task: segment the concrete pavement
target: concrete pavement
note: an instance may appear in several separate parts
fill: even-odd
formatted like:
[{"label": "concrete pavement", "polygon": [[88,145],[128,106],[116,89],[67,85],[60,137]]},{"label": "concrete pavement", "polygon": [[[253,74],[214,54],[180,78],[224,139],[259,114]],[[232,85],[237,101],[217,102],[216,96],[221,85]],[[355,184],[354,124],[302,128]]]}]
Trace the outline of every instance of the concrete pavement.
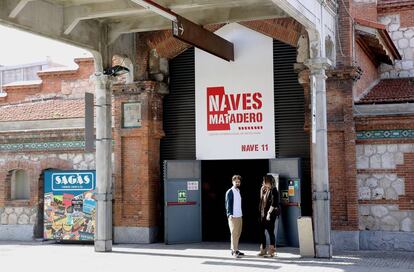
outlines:
[{"label": "concrete pavement", "polygon": [[388,272],[395,271],[410,272],[414,271],[414,252],[386,252],[370,251],[348,252],[335,252],[333,259],[300,258],[297,248],[280,248],[276,258],[270,258],[256,257],[257,245],[251,244],[241,244],[241,250],[247,255],[243,258],[237,259],[230,256],[230,251],[227,243],[209,243],[174,245],[156,244],[128,245],[114,245],[112,253],[95,253],[93,245],[59,244],[48,242],[18,243],[14,242],[0,242],[0,271],[57,271],[61,272],[70,271],[97,271],[101,272],[112,271],[163,271],[192,272],[205,271],[218,272],[223,271],[252,272],[273,270],[284,272],[310,271],[315,272],[324,271],[365,272],[363,271]]}]

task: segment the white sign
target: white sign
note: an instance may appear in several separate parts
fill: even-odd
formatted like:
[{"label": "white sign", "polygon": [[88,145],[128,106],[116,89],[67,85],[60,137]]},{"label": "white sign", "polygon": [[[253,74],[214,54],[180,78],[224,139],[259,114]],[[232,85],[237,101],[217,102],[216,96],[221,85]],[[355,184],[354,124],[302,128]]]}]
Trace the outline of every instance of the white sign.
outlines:
[{"label": "white sign", "polygon": [[273,39],[238,24],[234,23],[225,26],[214,33],[233,43],[235,52],[235,62],[228,62],[199,49],[195,50],[196,117],[196,156],[197,160],[224,159],[266,159],[275,157],[274,114],[273,54]]},{"label": "white sign", "polygon": [[189,191],[194,190],[198,190],[198,181],[188,181],[187,184],[187,190]]}]

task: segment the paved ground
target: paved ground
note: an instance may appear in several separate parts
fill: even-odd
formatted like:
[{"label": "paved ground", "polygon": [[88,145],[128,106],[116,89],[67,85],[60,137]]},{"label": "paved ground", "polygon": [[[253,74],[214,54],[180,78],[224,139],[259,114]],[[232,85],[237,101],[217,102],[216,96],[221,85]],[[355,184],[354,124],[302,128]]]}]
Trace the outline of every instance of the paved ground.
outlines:
[{"label": "paved ground", "polygon": [[414,252],[385,252],[371,251],[349,252],[336,252],[331,260],[324,259],[301,258],[298,253],[298,249],[292,248],[280,248],[276,258],[268,258],[256,257],[257,246],[252,244],[244,244],[240,247],[246,253],[246,257],[239,259],[234,259],[230,254],[227,243],[210,243],[175,245],[154,244],[136,245],[114,245],[112,253],[95,253],[92,245],[82,245],[46,243],[32,243],[0,242],[0,271],[57,271],[61,272],[70,271],[97,271],[101,272],[112,271],[159,271],[166,272],[171,271],[184,272],[213,271],[211,272],[230,271],[244,272],[271,271],[289,272],[306,271],[318,272],[323,271],[362,272],[366,271],[379,272],[404,271],[414,272]]}]

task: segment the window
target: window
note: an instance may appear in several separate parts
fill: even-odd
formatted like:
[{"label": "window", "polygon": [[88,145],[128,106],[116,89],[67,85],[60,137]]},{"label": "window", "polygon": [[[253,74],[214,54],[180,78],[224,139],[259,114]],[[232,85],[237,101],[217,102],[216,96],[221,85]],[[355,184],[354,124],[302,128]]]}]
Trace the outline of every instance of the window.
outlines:
[{"label": "window", "polygon": [[30,186],[27,174],[24,170],[14,170],[12,171],[11,182],[11,200],[28,200],[30,197]]}]

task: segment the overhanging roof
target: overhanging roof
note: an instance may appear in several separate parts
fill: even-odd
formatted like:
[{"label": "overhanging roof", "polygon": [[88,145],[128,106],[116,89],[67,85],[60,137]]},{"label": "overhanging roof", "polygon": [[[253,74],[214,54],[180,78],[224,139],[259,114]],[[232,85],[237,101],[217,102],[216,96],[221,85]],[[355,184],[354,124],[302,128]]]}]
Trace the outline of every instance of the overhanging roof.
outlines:
[{"label": "overhanging roof", "polygon": [[[171,21],[139,5],[132,0],[8,0],[0,0],[0,24],[14,26],[28,31],[83,47],[99,51],[103,42],[115,41],[122,34],[167,29],[171,29]],[[198,24],[202,25],[245,21],[249,20],[290,17],[271,0],[155,0],[158,4]]]},{"label": "overhanging roof", "polygon": [[356,25],[355,29],[356,35],[356,40],[362,48],[377,66],[381,63],[386,63],[392,65],[395,60],[401,60],[401,56],[398,51],[394,43],[390,37],[384,25],[376,22],[360,19],[355,19]]}]

